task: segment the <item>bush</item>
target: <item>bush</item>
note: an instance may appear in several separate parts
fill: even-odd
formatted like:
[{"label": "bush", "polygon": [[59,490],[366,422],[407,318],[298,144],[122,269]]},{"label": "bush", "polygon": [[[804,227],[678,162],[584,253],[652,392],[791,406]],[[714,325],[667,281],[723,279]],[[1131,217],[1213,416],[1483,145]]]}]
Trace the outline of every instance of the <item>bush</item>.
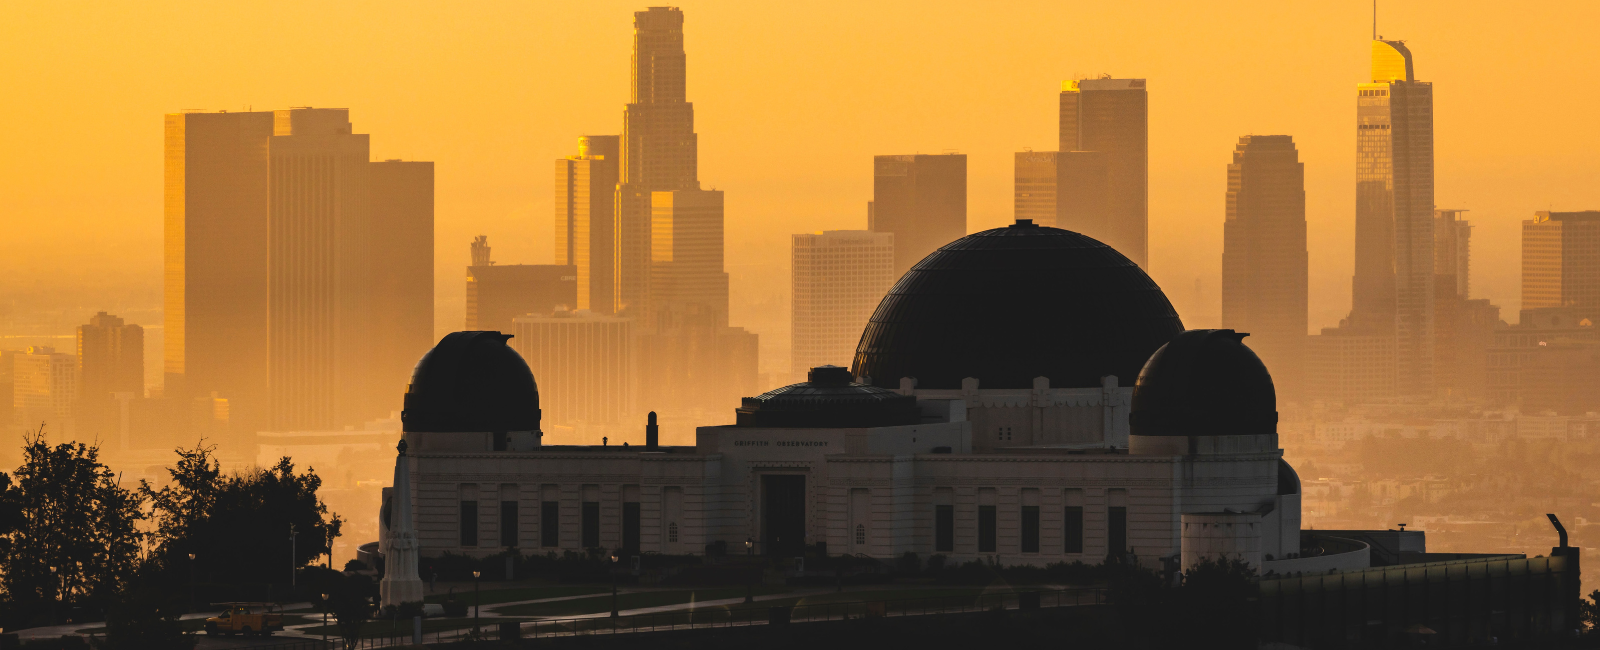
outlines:
[{"label": "bush", "polygon": [[351,571],[364,571],[369,570],[369,566],[363,562],[357,559],[350,559],[345,565],[343,570],[348,572]]}]

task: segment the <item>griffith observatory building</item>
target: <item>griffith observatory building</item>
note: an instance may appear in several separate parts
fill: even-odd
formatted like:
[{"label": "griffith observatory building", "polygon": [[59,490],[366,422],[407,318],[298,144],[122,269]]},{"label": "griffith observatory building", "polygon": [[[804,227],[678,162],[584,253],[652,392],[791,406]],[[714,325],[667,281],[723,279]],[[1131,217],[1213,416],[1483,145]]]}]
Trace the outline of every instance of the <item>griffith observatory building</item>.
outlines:
[{"label": "griffith observatory building", "polygon": [[1300,550],[1300,481],[1278,447],[1275,392],[1266,367],[1233,330],[1185,330],[1170,302],[1148,275],[1119,252],[1083,234],[1021,222],[951,241],[909,270],[884,298],[863,333],[852,367],[812,368],[807,381],[744,399],[732,425],[698,427],[695,446],[659,446],[652,421],[643,447],[541,445],[539,395],[529,367],[498,332],[450,333],[418,363],[405,401],[403,450],[397,460],[395,488],[385,490],[380,546],[384,556],[491,555],[512,547],[528,552],[623,549],[625,553],[701,554],[712,544],[782,556],[800,555],[805,545],[885,559],[911,553],[1024,564],[1122,559],[1160,567],[1162,558],[1237,557],[1269,570]]}]

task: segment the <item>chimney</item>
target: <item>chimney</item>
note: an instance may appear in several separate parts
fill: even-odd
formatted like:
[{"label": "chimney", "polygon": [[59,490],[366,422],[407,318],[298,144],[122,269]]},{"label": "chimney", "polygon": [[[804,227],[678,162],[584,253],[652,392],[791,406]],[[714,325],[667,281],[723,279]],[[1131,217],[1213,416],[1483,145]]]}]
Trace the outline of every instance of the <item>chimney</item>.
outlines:
[{"label": "chimney", "polygon": [[657,451],[659,446],[659,428],[657,422],[657,414],[652,410],[648,415],[646,430],[646,451]]}]

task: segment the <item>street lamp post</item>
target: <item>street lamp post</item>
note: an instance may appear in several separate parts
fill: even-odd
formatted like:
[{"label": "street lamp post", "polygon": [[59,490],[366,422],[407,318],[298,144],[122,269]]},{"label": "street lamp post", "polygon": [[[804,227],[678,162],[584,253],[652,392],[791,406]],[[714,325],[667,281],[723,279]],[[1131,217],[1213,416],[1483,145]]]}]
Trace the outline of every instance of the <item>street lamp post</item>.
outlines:
[{"label": "street lamp post", "polygon": [[615,618],[619,616],[618,605],[617,566],[619,558],[615,550],[610,557],[611,563],[610,569],[612,585],[612,600],[611,617]]},{"label": "street lamp post", "polygon": [[291,598],[292,596],[294,587],[296,586],[296,564],[295,560],[296,552],[296,539],[297,533],[294,525],[292,522],[289,527],[289,540],[291,543],[290,565],[291,571]]},{"label": "street lamp post", "polygon": [[[59,606],[63,589],[61,589],[58,585],[56,603],[53,605],[50,620],[51,624],[55,624],[56,620],[55,616]],[[56,567],[52,566],[49,569],[52,576],[51,580],[54,584],[51,586],[56,586],[59,584],[56,578],[58,572]]]},{"label": "street lamp post", "polygon": [[194,563],[196,556],[193,552],[188,554],[190,572],[188,613],[194,613],[195,576],[195,568]]},{"label": "street lamp post", "polygon": [[474,580],[474,627],[475,633],[479,628],[479,579],[481,575],[481,571],[475,569],[472,573]]},{"label": "street lamp post", "polygon": [[[746,604],[753,604],[753,578],[748,567],[746,568],[747,578],[747,591],[744,602]],[[747,537],[746,543],[747,549],[747,556],[753,558],[753,538]]]},{"label": "street lamp post", "polygon": [[322,629],[323,642],[326,644],[327,638],[327,614],[329,594],[328,593],[321,594],[323,619],[324,619]]}]

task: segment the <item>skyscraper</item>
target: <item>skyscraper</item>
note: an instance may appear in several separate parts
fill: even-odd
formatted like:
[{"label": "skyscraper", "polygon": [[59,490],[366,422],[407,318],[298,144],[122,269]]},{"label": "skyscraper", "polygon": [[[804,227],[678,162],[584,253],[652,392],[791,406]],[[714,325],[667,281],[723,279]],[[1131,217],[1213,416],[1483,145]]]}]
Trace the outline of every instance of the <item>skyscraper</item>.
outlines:
[{"label": "skyscraper", "polygon": [[269,149],[271,162],[269,327],[271,415],[272,428],[278,431],[328,429],[373,416],[360,411],[360,398],[366,394],[367,364],[372,355],[369,327],[375,318],[371,292],[373,229],[368,135],[354,134],[347,109],[301,108],[275,111],[275,126]]},{"label": "skyscraper", "polygon": [[1252,334],[1248,343],[1272,372],[1280,397],[1300,398],[1307,330],[1308,261],[1306,243],[1304,169],[1291,136],[1284,135],[1242,136],[1229,164],[1223,260],[1222,327]]},{"label": "skyscraper", "polygon": [[[1103,202],[1101,220],[1085,220],[1064,226],[1105,242],[1147,270],[1148,176],[1148,98],[1145,79],[1099,78],[1063,82],[1060,98],[1059,152],[1097,152],[1101,158],[1082,160],[1084,173],[1105,174],[1104,184],[1082,184],[1089,187],[1104,187],[1104,195],[1085,197]],[[1068,193],[1059,193],[1058,200],[1070,206],[1078,197]],[[1073,179],[1075,175],[1068,173],[1063,178]],[[1087,216],[1092,212],[1078,211]]]},{"label": "skyscraper", "polygon": [[79,373],[78,388],[80,397],[96,399],[109,399],[113,393],[125,392],[141,398],[144,393],[144,330],[138,325],[125,323],[124,319],[99,311],[87,324],[78,326],[76,340]]},{"label": "skyscraper", "polygon": [[577,304],[573,308],[611,314],[614,298],[614,237],[615,201],[620,153],[619,136],[580,136],[578,155],[556,161],[555,191],[555,264],[576,266]]},{"label": "skyscraper", "polygon": [[471,331],[494,331],[512,333],[514,318],[525,315],[548,316],[554,312],[571,310],[578,299],[576,269],[571,265],[497,265],[492,261],[486,236],[479,236],[472,244],[472,265],[467,268],[465,329]]},{"label": "skyscraper", "polygon": [[1600,211],[1591,210],[1578,212],[1537,212],[1534,219],[1522,221],[1522,309],[1568,307],[1581,318],[1600,322]]},{"label": "skyscraper", "polygon": [[165,173],[165,397],[207,403],[228,413],[206,421],[228,421],[236,434],[266,429],[325,429],[385,415],[398,404],[395,387],[404,385],[412,363],[432,342],[432,163],[398,161],[370,162],[368,135],[354,134],[347,109],[299,108],[271,112],[170,114],[166,116]]},{"label": "skyscraper", "polygon": [[416,362],[435,344],[434,330],[434,162],[387,160],[371,163],[372,213],[371,313],[377,317],[371,320],[371,376],[364,410],[377,417],[401,408],[404,394]]},{"label": "skyscraper", "polygon": [[634,357],[633,320],[583,311],[562,311],[549,314],[519,316],[514,319],[512,346],[526,360],[538,381],[543,422],[556,425],[601,425],[622,423],[633,411],[636,361]]},{"label": "skyscraper", "polygon": [[648,327],[657,330],[667,330],[678,326],[683,314],[689,311],[701,311],[709,315],[716,327],[726,327],[728,322],[729,280],[724,268],[724,199],[722,191],[706,190],[680,190],[654,193],[652,200],[651,296],[646,314]]},{"label": "skyscraper", "polygon": [[857,345],[871,315],[896,280],[893,270],[893,234],[864,231],[825,231],[812,234],[796,234],[792,236],[791,374],[802,375],[811,368],[824,365],[846,366],[853,361]]},{"label": "skyscraper", "polygon": [[881,155],[874,158],[874,196],[872,207],[871,230],[894,235],[894,273],[897,278],[940,246],[967,235],[967,157],[963,154],[917,155]]},{"label": "skyscraper", "polygon": [[1396,338],[1395,353],[1396,388],[1402,395],[1431,396],[1434,388],[1432,359],[1434,346],[1434,238],[1433,117],[1431,83],[1415,81],[1411,53],[1401,41],[1372,41],[1372,82],[1358,85],[1357,131],[1356,246],[1353,303],[1348,325],[1362,332],[1381,335],[1392,332]]},{"label": "skyscraper", "polygon": [[693,124],[693,104],[686,101],[686,59],[683,47],[683,13],[676,7],[653,7],[635,14],[635,32],[629,102],[625,110],[619,169],[620,177],[615,199],[616,221],[615,244],[616,311],[642,308],[649,293],[651,254],[651,200],[653,192],[697,189],[697,139]]},{"label": "skyscraper", "polygon": [[77,381],[77,361],[73,355],[58,352],[53,348],[45,346],[33,346],[13,356],[13,402],[16,421],[28,430],[36,430],[42,423],[53,433],[74,434],[74,406],[78,396]]},{"label": "skyscraper", "polygon": [[1014,153],[1014,219],[1030,219],[1034,224],[1057,227],[1058,153],[1053,151],[1025,151]]},{"label": "skyscraper", "polygon": [[232,402],[234,420],[250,427],[266,427],[268,372],[269,141],[275,131],[273,112],[166,114],[164,144],[164,396],[179,399],[216,393]]}]

